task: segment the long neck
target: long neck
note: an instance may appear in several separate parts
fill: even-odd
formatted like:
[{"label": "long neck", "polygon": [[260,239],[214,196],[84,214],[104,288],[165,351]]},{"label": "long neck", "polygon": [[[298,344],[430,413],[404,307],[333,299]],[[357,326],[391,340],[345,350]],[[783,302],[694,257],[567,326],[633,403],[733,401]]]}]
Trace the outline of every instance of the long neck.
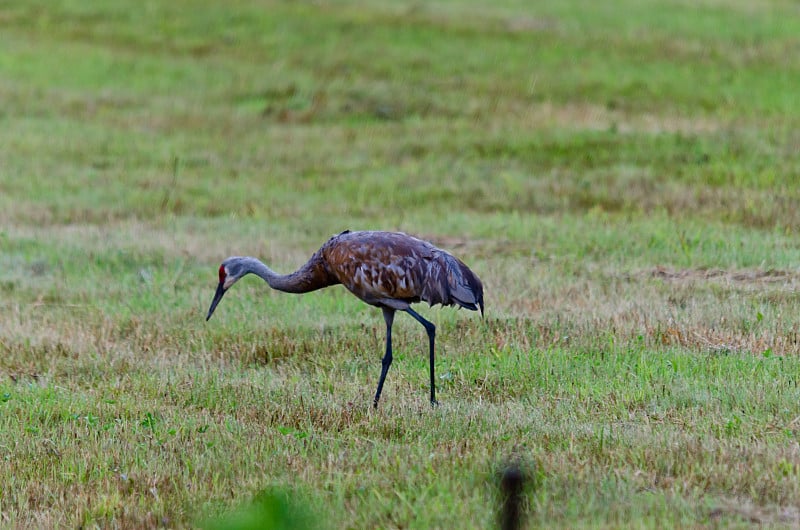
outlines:
[{"label": "long neck", "polygon": [[274,289],[290,293],[305,293],[338,283],[338,281],[332,279],[325,269],[317,255],[314,255],[312,259],[295,272],[287,275],[278,274],[256,258],[247,258],[247,271],[257,275],[263,279]]}]

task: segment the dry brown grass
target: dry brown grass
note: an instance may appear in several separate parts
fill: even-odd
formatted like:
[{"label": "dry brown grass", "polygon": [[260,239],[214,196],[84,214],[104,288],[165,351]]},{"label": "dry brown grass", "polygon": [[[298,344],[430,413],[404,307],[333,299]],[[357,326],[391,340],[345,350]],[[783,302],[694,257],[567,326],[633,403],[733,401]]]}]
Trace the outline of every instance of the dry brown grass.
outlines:
[{"label": "dry brown grass", "polygon": [[[434,5],[377,2],[237,3],[53,3],[31,0],[0,7],[3,44],[0,54],[0,272],[0,528],[187,528],[273,490],[309,511],[323,528],[487,528],[496,523],[495,471],[512,458],[525,463],[532,479],[523,504],[532,526],[587,528],[797,527],[798,521],[798,287],[797,97],[796,8],[786,3],[703,2],[688,15],[671,3],[508,3],[489,6],[467,0]],[[254,277],[239,282],[209,323],[204,321],[220,261],[230,255],[255,254],[282,273],[298,267],[332,234],[345,229],[391,229],[421,235],[464,259],[486,283],[487,315],[420,307],[437,325],[437,410],[428,407],[425,335],[414,320],[397,317],[395,358],[379,410],[370,407],[384,345],[381,314],[337,287],[296,297],[270,291]]]}]

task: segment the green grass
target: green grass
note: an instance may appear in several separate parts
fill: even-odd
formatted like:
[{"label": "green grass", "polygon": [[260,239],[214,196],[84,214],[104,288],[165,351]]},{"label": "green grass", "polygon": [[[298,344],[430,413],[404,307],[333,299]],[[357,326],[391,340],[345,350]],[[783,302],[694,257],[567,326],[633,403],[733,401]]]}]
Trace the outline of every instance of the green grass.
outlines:
[{"label": "green grass", "polygon": [[[252,1],[98,2],[5,2],[0,11],[0,329],[0,527],[217,528],[260,519],[292,527],[306,520],[321,528],[489,528],[497,525],[497,471],[509,460],[521,461],[528,474],[525,509],[529,527],[616,528],[795,526],[800,525],[799,288],[800,201],[798,11],[793,2],[521,2],[315,2]],[[283,273],[300,265],[332,234],[348,228],[402,230],[424,237],[462,257],[485,282],[487,315],[419,307],[437,326],[437,380],[440,408],[429,408],[425,332],[402,314],[395,325],[395,357],[378,411],[370,409],[385,339],[381,315],[338,287],[297,297],[271,291],[256,278],[240,282],[205,323],[220,261],[230,255],[256,255]]]}]

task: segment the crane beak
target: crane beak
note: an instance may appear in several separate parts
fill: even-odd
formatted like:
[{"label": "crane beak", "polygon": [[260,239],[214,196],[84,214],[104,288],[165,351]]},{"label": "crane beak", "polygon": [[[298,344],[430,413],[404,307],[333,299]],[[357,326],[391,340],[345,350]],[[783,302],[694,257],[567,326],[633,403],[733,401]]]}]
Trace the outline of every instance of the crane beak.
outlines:
[{"label": "crane beak", "polygon": [[215,293],[214,297],[208,312],[206,319],[208,321],[211,317],[216,307],[222,298],[226,291],[223,282],[220,282]]}]

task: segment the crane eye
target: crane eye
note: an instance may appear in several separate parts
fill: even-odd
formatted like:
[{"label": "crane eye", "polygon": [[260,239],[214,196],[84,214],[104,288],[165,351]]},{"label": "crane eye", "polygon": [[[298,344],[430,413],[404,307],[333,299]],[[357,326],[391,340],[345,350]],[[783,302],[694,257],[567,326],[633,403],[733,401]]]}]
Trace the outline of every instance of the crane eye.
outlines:
[{"label": "crane eye", "polygon": [[227,275],[224,266],[220,266],[219,271],[219,279],[220,283],[224,283],[225,280]]}]

